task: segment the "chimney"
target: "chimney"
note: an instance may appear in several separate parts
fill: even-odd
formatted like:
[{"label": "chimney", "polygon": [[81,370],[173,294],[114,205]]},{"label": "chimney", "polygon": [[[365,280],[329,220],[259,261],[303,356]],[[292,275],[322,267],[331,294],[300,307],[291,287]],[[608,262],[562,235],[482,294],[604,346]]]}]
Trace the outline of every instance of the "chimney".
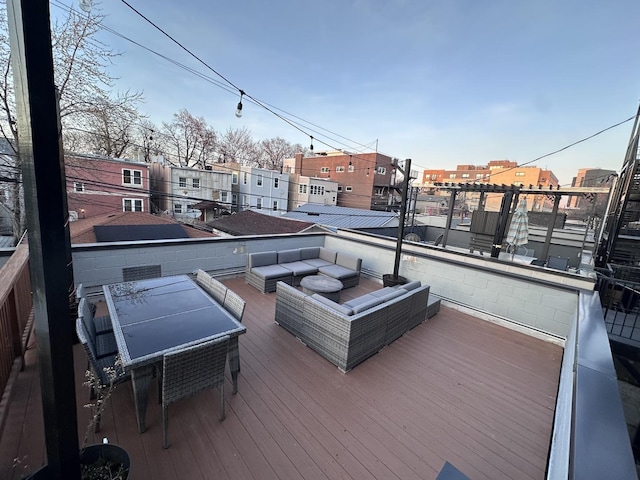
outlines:
[{"label": "chimney", "polygon": [[302,164],[303,154],[301,153],[295,153],[295,158],[294,173],[302,174]]}]

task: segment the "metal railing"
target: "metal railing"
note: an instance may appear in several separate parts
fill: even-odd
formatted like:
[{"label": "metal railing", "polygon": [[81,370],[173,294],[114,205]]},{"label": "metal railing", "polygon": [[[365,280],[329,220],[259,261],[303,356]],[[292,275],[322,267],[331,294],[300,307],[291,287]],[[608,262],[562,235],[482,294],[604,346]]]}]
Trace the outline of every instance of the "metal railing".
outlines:
[{"label": "metal railing", "polygon": [[619,339],[637,343],[640,349],[640,280],[640,269],[633,267],[627,267],[621,268],[613,267],[611,268],[597,270],[597,283],[596,288],[600,295],[604,318],[608,334]]}]

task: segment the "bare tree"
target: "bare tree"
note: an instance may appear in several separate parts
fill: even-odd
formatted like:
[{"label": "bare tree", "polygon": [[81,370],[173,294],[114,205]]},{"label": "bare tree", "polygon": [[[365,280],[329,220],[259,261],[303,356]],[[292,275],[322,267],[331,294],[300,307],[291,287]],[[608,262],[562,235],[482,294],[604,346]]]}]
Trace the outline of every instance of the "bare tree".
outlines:
[{"label": "bare tree", "polygon": [[252,138],[249,130],[245,128],[237,129],[231,129],[230,127],[220,139],[218,146],[218,152],[226,162],[235,162],[242,165],[259,165],[259,151],[256,144]]},{"label": "bare tree", "polygon": [[203,117],[195,117],[184,108],[175,114],[172,122],[163,122],[163,130],[169,162],[185,167],[197,166],[203,168],[212,161],[214,156],[217,136],[215,130],[208,126]]},{"label": "bare tree", "polygon": [[275,170],[280,169],[284,159],[293,157],[297,151],[294,146],[284,139],[280,137],[274,137],[274,138],[263,140],[259,143],[260,156],[259,167]]},{"label": "bare tree", "polygon": [[[60,114],[63,128],[81,125],[82,117],[94,103],[96,98],[108,98],[113,79],[109,74],[106,68],[118,54],[96,39],[95,35],[104,17],[95,6],[89,13],[79,13],[72,6],[65,20],[53,22],[51,30],[54,61],[54,75],[59,94]],[[16,237],[20,235],[24,229],[24,215],[22,205],[22,164],[18,144],[18,132],[15,117],[15,100],[11,61],[11,50],[8,37],[8,29],[5,3],[0,4],[0,133],[7,141],[7,146],[12,152],[14,163],[10,182],[13,186],[10,198],[2,199],[4,206],[13,214],[15,224],[19,227],[13,232]],[[66,136],[74,142],[80,139],[80,135]]]},{"label": "bare tree", "polygon": [[93,153],[115,158],[120,158],[132,154],[135,149],[135,140],[137,125],[143,117],[135,106],[141,101],[141,94],[128,92],[118,93],[114,98],[106,97],[97,97],[82,115],[85,126],[85,149]]}]

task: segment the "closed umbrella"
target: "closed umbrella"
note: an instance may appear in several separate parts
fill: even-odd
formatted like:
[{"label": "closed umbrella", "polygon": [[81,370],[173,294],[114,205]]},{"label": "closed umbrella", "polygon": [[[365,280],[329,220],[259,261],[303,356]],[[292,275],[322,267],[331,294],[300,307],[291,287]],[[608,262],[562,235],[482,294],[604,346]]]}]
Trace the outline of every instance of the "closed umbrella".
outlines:
[{"label": "closed umbrella", "polygon": [[506,238],[506,243],[513,247],[512,252],[512,258],[518,247],[528,243],[528,219],[526,199],[522,198],[520,201],[513,214],[508,232]]}]

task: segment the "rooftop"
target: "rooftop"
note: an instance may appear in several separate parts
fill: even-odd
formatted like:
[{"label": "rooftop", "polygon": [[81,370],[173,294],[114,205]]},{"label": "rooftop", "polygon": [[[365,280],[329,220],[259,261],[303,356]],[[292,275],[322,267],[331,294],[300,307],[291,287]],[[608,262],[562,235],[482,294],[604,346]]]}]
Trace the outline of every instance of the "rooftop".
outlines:
[{"label": "rooftop", "polygon": [[[274,322],[275,294],[262,294],[245,282],[242,276],[224,282],[248,302],[243,321],[248,332],[240,338],[241,368],[238,393],[232,396],[229,381],[225,390],[228,417],[219,423],[215,408],[219,392],[212,390],[170,406],[171,447],[162,449],[161,408],[154,400],[149,402],[146,433],[137,433],[131,385],[121,384],[111,398],[98,435],[124,446],[131,454],[134,479],[214,478],[288,478],[413,479],[434,478],[447,460],[472,479],[539,479],[545,475],[563,348],[443,306],[439,313],[345,375]],[[15,479],[45,462],[41,403],[34,341],[27,352],[25,370],[19,377],[5,430],[0,441],[0,478]],[[77,404],[82,405],[88,402],[88,389],[82,385],[87,358],[77,344],[74,349]],[[377,281],[363,278],[359,286],[342,291],[345,300],[381,287]],[[88,422],[88,409],[78,408],[80,439]],[[152,388],[150,399],[157,398]]]}]

